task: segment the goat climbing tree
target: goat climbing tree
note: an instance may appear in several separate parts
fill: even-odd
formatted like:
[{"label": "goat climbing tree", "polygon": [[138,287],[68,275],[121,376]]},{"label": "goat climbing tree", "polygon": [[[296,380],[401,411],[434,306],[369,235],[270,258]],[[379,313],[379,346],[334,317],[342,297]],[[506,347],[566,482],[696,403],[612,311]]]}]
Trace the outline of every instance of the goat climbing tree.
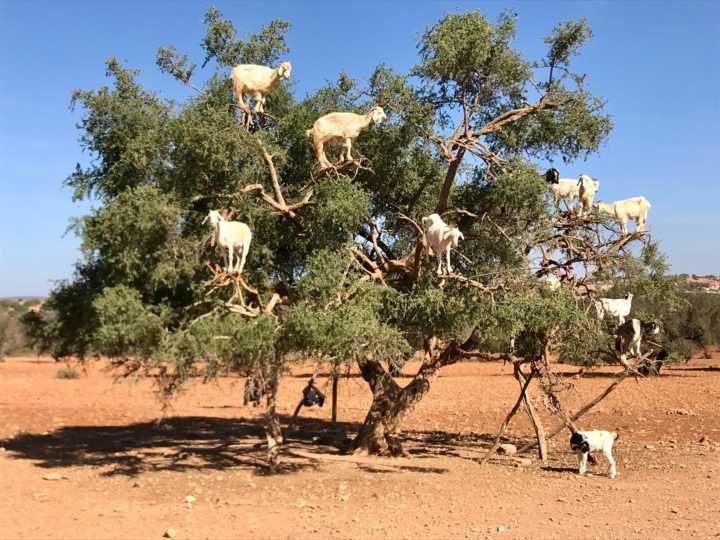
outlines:
[{"label": "goat climbing tree", "polygon": [[[48,301],[45,321],[33,329],[56,357],[106,355],[128,373],[155,375],[162,396],[169,398],[192,377],[212,378],[230,372],[266,374],[268,457],[274,466],[282,440],[276,406],[277,382],[288,362],[302,357],[340,366],[357,364],[374,398],[353,445],[357,451],[402,454],[401,421],[429,391],[442,366],[506,349],[510,337],[515,338],[517,357],[538,359],[548,346],[562,344],[581,331],[600,335],[584,313],[582,286],[593,273],[625,278],[643,274],[650,263],[596,232],[599,223],[573,221],[550,208],[538,160],[576,160],[598,150],[612,127],[601,100],[588,92],[586,76],[574,75],[570,61],[592,35],[585,21],[567,21],[548,31],[546,56],[532,63],[511,45],[516,33],[516,18],[505,14],[494,24],[477,12],[446,16],[421,35],[417,65],[404,75],[380,64],[362,87],[345,74],[301,100],[282,81],[266,95],[268,116],[247,129],[234,105],[228,73],[236,62],[275,66],[289,51],[284,37],[290,25],[278,20],[245,39],[238,38],[234,25],[213,7],[205,15],[207,31],[202,43],[202,71],[172,46],[158,50],[157,66],[190,92],[184,101],[169,102],[138,84],[136,71],[111,58],[106,64],[110,84],[95,91],[76,91],[71,102],[80,110],[80,143],[93,159],[87,167],[78,166],[67,179],[76,199],[95,197],[97,208],[74,224],[85,252],[72,280],[58,285]],[[334,111],[366,112],[374,104],[384,107],[388,121],[362,133],[352,146],[369,166],[349,166],[321,172],[304,132],[322,115]],[[242,278],[221,273],[203,221],[210,209],[223,209],[250,226],[254,238]],[[454,274],[437,277],[431,263],[420,219],[435,211],[464,232]],[[417,351],[424,355],[419,367],[404,388],[388,375],[388,366],[400,367]],[[536,277],[554,273],[564,286],[551,294]]]}]

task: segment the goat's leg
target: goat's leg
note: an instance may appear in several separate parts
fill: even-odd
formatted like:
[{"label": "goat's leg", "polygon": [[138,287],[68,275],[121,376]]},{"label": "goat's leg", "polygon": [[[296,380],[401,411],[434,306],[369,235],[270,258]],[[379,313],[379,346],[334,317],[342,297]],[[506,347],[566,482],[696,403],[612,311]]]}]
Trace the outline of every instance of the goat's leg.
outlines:
[{"label": "goat's leg", "polygon": [[245,102],[243,98],[243,91],[244,89],[240,86],[235,84],[233,80],[233,90],[234,90],[238,105],[243,112],[248,115],[252,112],[249,107]]},{"label": "goat's leg", "polygon": [[350,138],[346,138],[344,143],[343,146],[344,150],[341,154],[341,161],[352,161],[351,149],[352,147],[352,139]]},{"label": "goat's leg", "polygon": [[238,269],[238,274],[241,274],[244,268],[248,251],[249,251],[249,246],[243,244],[242,249],[241,257]]},{"label": "goat's leg", "polygon": [[228,259],[226,267],[226,272],[230,272],[229,273],[233,272],[234,247],[230,246],[228,248]]},{"label": "goat's leg", "polygon": [[321,142],[315,142],[315,150],[317,158],[320,164],[322,169],[330,168],[331,165],[326,156],[324,150],[324,144]]},{"label": "goat's leg", "polygon": [[611,448],[604,449],[604,453],[608,461],[610,466],[609,470],[609,474],[611,479],[615,479],[616,475],[616,463],[613,457]]},{"label": "goat's leg", "polygon": [[255,101],[255,112],[257,113],[261,113],[265,112],[263,107],[264,101],[263,97],[261,93],[257,91],[253,93],[253,98]]},{"label": "goat's leg", "polygon": [[577,451],[578,465],[578,474],[582,476],[585,474],[587,465],[587,458],[588,454],[581,451]]},{"label": "goat's leg", "polygon": [[448,273],[452,273],[452,269],[451,265],[450,254],[451,249],[449,246],[446,248],[446,252],[447,268]]},{"label": "goat's leg", "polygon": [[438,262],[437,274],[440,275],[442,274],[442,254],[438,254],[437,256]]}]

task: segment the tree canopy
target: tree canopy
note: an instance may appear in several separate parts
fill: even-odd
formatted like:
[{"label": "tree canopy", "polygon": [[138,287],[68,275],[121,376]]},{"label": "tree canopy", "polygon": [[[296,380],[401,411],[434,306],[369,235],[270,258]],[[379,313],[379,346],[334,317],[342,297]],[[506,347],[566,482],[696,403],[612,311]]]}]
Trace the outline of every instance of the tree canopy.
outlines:
[{"label": "tree canopy", "polygon": [[[662,281],[663,270],[653,271],[658,248],[641,233],[623,239],[605,218],[564,214],[549,204],[538,159],[574,161],[599,150],[613,127],[602,100],[591,93],[585,76],[572,72],[572,62],[592,35],[585,20],[561,22],[546,36],[547,56],[533,61],[514,47],[517,19],[506,13],[493,23],[476,11],[445,16],[419,37],[417,65],[404,74],[380,64],[362,85],[345,74],[301,100],[281,81],[270,91],[265,108],[272,116],[249,131],[239,120],[227,71],[238,62],[275,66],[289,52],[286,21],[275,21],[244,39],[216,8],[206,11],[202,69],[212,70],[204,85],[195,86],[196,65],[171,45],[157,51],[158,69],[196,91],[187,101],[173,102],[139,85],[136,71],[113,58],[107,61],[108,86],[74,92],[71,103],[81,112],[80,145],[93,159],[88,167],[77,166],[66,181],[76,199],[94,198],[98,207],[73,225],[84,251],[73,279],[57,286],[46,305],[50,316],[36,330],[57,357],[108,355],[127,373],[154,374],[167,397],[193,377],[211,378],[230,372],[264,372],[272,414],[277,381],[288,363],[311,358],[340,368],[356,364],[376,398],[354,446],[374,452],[395,451],[401,418],[425,395],[441,366],[490,351],[505,351],[513,338],[518,356],[538,359],[550,347],[570,356],[594,355],[577,335],[603,337],[602,327],[586,312],[592,282],[599,279],[621,282],[645,275],[649,291]],[[359,164],[321,172],[304,133],[319,116],[334,111],[366,112],[374,103],[384,107],[389,120],[363,132],[353,146],[365,159]],[[218,261],[204,218],[210,209],[224,209],[251,227],[253,240],[242,281],[215,271],[208,263]],[[465,237],[455,254],[456,273],[436,276],[420,221],[434,211],[461,228]],[[404,389],[387,375],[386,366],[401,366],[419,350],[424,356],[418,370]],[[555,274],[563,286],[556,292],[537,278]]]}]

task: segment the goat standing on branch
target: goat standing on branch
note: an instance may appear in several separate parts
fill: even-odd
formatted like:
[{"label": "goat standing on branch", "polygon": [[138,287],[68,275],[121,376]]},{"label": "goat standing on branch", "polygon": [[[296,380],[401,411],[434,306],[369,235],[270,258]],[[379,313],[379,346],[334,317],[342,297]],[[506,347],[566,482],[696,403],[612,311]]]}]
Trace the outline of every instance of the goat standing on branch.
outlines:
[{"label": "goat standing on branch", "polygon": [[318,160],[322,169],[332,168],[332,164],[328,161],[324,149],[324,144],[340,144],[344,147],[340,155],[340,162],[353,161],[351,153],[352,141],[365,129],[373,123],[383,123],[387,118],[382,107],[374,106],[365,115],[343,112],[336,112],[325,115],[316,120],[311,129],[306,130],[306,135],[313,145]]},{"label": "goat standing on branch", "polygon": [[636,232],[642,232],[644,227],[651,204],[643,196],[621,200],[610,204],[599,202],[595,205],[599,212],[612,216],[620,225],[622,234],[627,234],[627,219],[633,219],[636,223]]},{"label": "goat standing on branch", "polygon": [[442,272],[442,266],[443,254],[446,256],[446,262],[447,272],[452,274],[452,269],[450,259],[450,251],[452,247],[457,247],[460,239],[464,239],[464,237],[457,227],[447,225],[438,214],[434,213],[429,216],[422,218],[422,222],[428,233],[426,233],[428,242],[438,260],[438,267],[437,272],[439,276]]},{"label": "goat standing on branch", "polygon": [[275,69],[264,66],[249,64],[241,64],[233,67],[230,76],[233,86],[233,90],[239,106],[244,113],[250,116],[250,109],[243,99],[244,94],[252,96],[255,102],[255,113],[264,113],[265,95],[270,91],[272,87],[278,80],[289,79],[291,75],[292,65],[288,62],[283,62]]},{"label": "goat standing on branch", "polygon": [[[252,233],[247,224],[241,222],[231,221],[226,221],[220,213],[216,210],[211,210],[208,215],[203,221],[203,223],[209,221],[213,229],[213,235],[214,245],[223,250],[222,253],[226,263],[225,268],[225,272],[233,272],[242,273],[246,260],[252,238]],[[234,268],[233,263],[236,252],[240,256]]]},{"label": "goat standing on branch", "polygon": [[599,181],[584,174],[581,174],[578,181],[578,195],[584,212],[590,212],[592,208],[592,205],[595,194],[599,191]]},{"label": "goat standing on branch", "polygon": [[624,323],[631,310],[633,295],[632,293],[627,293],[624,298],[620,299],[606,298],[601,298],[595,302],[595,306],[599,320],[603,320],[606,313],[616,317],[619,319],[620,324]]}]

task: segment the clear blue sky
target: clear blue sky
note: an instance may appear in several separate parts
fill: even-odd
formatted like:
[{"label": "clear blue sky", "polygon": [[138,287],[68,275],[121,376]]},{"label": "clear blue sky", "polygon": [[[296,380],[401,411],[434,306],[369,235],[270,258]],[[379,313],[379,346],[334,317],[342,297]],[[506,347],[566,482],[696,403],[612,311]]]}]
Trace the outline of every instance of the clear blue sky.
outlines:
[{"label": "clear blue sky", "polygon": [[[361,81],[382,61],[403,72],[415,63],[417,36],[445,13],[478,9],[492,20],[507,7],[519,14],[517,47],[531,60],[544,53],[542,39],[558,21],[586,17],[595,35],[574,66],[587,74],[591,90],[605,99],[616,126],[606,147],[587,161],[561,167],[563,176],[574,176],[585,170],[601,180],[600,198],[607,201],[643,194],[653,203],[649,218],[650,228],[668,255],[674,272],[720,273],[720,75],[720,1],[670,2],[215,2],[244,35],[278,17],[293,23],[288,38],[296,92],[302,96],[343,70]],[[72,204],[70,190],[61,185],[76,163],[87,163],[88,157],[80,152],[75,124],[80,117],[68,109],[69,97],[74,88],[95,89],[106,82],[103,61],[113,55],[142,70],[141,83],[167,96],[182,98],[186,90],[156,69],[154,62],[157,47],[173,44],[201,63],[202,18],[208,3],[191,1],[51,2],[0,0],[0,296],[45,295],[55,280],[68,278],[79,255],[77,238],[63,234],[71,217],[85,213],[88,203]]]}]

